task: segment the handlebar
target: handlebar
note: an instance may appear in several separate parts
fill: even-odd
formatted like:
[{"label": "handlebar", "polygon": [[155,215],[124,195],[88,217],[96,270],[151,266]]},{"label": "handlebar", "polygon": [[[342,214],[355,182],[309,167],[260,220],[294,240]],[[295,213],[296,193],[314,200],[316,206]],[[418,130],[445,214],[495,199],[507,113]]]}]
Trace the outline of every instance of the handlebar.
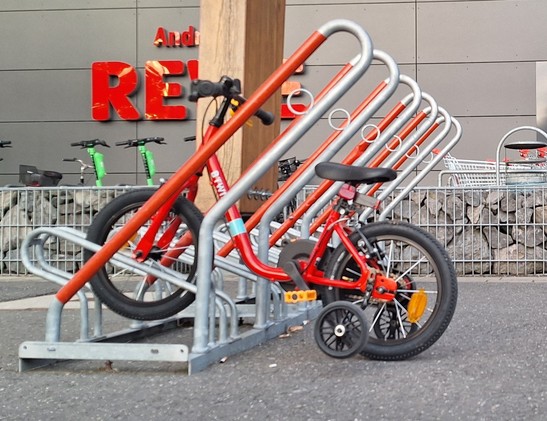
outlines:
[{"label": "handlebar", "polygon": [[70,144],[70,146],[83,148],[81,149],[91,148],[95,146],[99,145],[107,147],[111,147],[103,140],[99,139],[92,139],[90,140],[85,140],[78,142],[74,142]]},{"label": "handlebar", "polygon": [[165,142],[163,137],[146,137],[148,138],[133,139],[129,139],[125,141],[117,142],[114,144],[117,146],[126,146],[126,148],[132,147],[136,147],[144,145],[147,143],[153,142],[159,144],[168,144]]},{"label": "handlebar", "polygon": [[83,160],[76,158],[63,158],[63,161],[66,162],[78,162],[82,167],[87,168],[91,168],[94,166],[85,163]]},{"label": "handlebar", "polygon": [[286,181],[297,169],[300,165],[304,163],[305,159],[303,160],[299,160],[295,157],[283,159],[278,161],[278,181]]},{"label": "handlebar", "polygon": [[[229,100],[235,99],[239,104],[232,106],[236,108],[247,100],[241,95],[241,83],[239,79],[233,79],[223,75],[219,82],[215,82],[197,79],[192,81],[190,91],[189,100],[196,103],[199,98],[211,97],[215,98],[219,96],[222,96]],[[259,109],[255,114],[262,122],[265,125],[269,125],[273,123],[275,119],[275,114]]]},{"label": "handlebar", "polygon": [[230,99],[233,98],[241,94],[241,83],[239,79],[233,79],[226,76],[222,76],[219,82],[214,82],[206,80],[196,79],[191,82],[189,100],[196,103],[199,98],[223,96]]},{"label": "handlebar", "polygon": [[13,142],[9,141],[0,140],[0,148],[3,148],[10,147],[12,146],[8,146]]}]

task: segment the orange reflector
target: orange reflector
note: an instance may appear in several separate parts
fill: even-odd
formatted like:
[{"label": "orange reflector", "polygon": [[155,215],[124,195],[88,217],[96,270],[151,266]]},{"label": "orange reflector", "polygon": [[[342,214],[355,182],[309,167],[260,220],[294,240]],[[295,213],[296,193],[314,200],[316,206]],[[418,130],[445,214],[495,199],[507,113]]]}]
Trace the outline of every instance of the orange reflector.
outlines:
[{"label": "orange reflector", "polygon": [[415,323],[419,321],[423,315],[425,311],[427,304],[427,295],[422,287],[418,292],[413,294],[408,304],[407,310],[408,318],[409,323]]},{"label": "orange reflector", "polygon": [[138,232],[137,232],[131,236],[130,239],[117,251],[124,251],[129,249],[130,250],[133,243],[134,245],[136,239],[138,235]]}]

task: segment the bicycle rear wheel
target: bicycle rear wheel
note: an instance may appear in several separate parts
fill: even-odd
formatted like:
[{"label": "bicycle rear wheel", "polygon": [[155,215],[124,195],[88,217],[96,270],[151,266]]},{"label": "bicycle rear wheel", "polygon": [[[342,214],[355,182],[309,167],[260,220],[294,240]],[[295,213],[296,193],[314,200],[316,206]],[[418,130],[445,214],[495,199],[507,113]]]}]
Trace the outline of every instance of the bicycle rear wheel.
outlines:
[{"label": "bicycle rear wheel", "polygon": [[[138,320],[155,320],[167,318],[181,311],[194,301],[194,294],[163,279],[157,279],[151,284],[146,281],[146,277],[115,266],[111,263],[106,263],[90,281],[94,293],[113,311],[125,317]],[[99,212],[88,230],[87,239],[99,245],[105,244],[142,206],[154,193],[155,189],[142,189],[128,192],[112,200]],[[195,205],[183,197],[179,197],[173,205],[171,211],[163,222],[155,240],[156,241],[175,218],[180,218],[181,223],[176,233],[175,240],[186,234],[190,236],[185,249],[193,249],[193,253],[197,257],[197,242],[202,215]],[[197,258],[185,257],[185,262],[173,261],[171,268],[180,273],[182,279],[194,284]],[[147,221],[119,251],[129,256],[148,228],[151,221]],[[166,251],[155,246],[144,263],[166,271],[159,261]],[[86,261],[92,256],[93,252],[86,250],[83,255]]]},{"label": "bicycle rear wheel", "polygon": [[[381,360],[400,360],[412,357],[424,351],[437,341],[448,326],[455,310],[457,299],[457,280],[453,264],[446,252],[434,237],[417,227],[406,223],[377,222],[365,225],[351,235],[351,241],[364,255],[371,256],[368,263],[396,281],[398,285],[394,300],[390,302],[368,298],[358,290],[326,288],[323,298],[323,305],[339,300],[358,302],[367,301],[362,305],[369,328],[370,337],[361,354],[369,358]],[[360,269],[345,247],[341,245],[335,249],[329,260],[325,274],[327,278],[349,281],[360,278]],[[366,237],[372,247],[368,250],[361,236]]]}]

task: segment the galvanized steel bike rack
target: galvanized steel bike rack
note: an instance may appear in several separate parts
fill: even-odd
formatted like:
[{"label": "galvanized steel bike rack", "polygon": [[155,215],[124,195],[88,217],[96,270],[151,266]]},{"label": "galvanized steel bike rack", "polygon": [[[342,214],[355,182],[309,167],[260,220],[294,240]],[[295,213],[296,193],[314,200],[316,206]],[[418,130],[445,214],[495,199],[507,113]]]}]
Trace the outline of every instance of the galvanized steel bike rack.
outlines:
[{"label": "galvanized steel bike rack", "polygon": [[[431,143],[430,148],[424,149],[421,154],[430,155],[436,145],[438,145],[450,133],[452,126],[455,130],[454,135],[442,149],[440,153],[435,155],[412,181],[397,196],[400,200],[394,199],[389,205],[384,208],[379,216],[378,220],[384,220],[388,217],[390,213],[403,198],[407,197],[411,190],[442,160],[442,156],[451,150],[457,143],[460,139],[462,134],[462,129],[460,123],[454,118],[449,115],[443,108],[438,108],[443,116],[438,119],[439,124],[444,123],[445,127]],[[390,194],[386,191],[378,196],[379,201],[384,199]],[[366,218],[370,213],[365,212],[360,218]]]},{"label": "galvanized steel bike rack", "polygon": [[[187,362],[190,373],[200,370],[223,357],[237,353],[279,335],[291,325],[313,317],[320,309],[319,303],[303,303],[290,306],[283,302],[280,291],[271,291],[271,282],[256,275],[248,268],[229,258],[229,246],[216,255],[211,238],[226,239],[214,227],[230,206],[237,202],[271,166],[275,164],[366,72],[374,58],[383,62],[390,74],[349,117],[347,123],[325,140],[308,162],[284,184],[282,189],[264,204],[264,208],[247,228],[261,219],[258,227],[257,258],[265,264],[270,264],[272,240],[269,235],[269,228],[274,217],[314,175],[313,165],[329,159],[356,134],[367,126],[367,122],[396,91],[400,81],[413,90],[379,125],[382,129],[367,138],[346,159],[348,164],[367,165],[383,147],[389,146],[400,129],[409,121],[415,125],[400,137],[401,147],[386,154],[375,165],[399,167],[408,159],[409,151],[416,152],[414,163],[402,170],[403,180],[435,146],[444,139],[449,130],[444,130],[426,147],[418,152],[418,147],[442,121],[458,124],[441,108],[441,117],[437,118],[437,106],[430,96],[423,95],[414,81],[400,73],[392,57],[378,50],[373,50],[368,34],[353,22],[336,19],[324,25],[304,42],[301,47],[256,90],[225,125],[221,127],[208,144],[191,157],[175,174],[136,214],[117,234],[102,247],[87,241],[82,233],[67,229],[37,229],[25,240],[23,252],[24,263],[31,272],[62,285],[47,313],[45,342],[25,342],[20,346],[20,370],[62,359],[109,359],[150,360]],[[262,155],[209,211],[202,222],[199,238],[196,285],[181,279],[181,274],[158,263],[150,265],[139,263],[118,251],[129,238],[178,188],[191,175],[232,136],[305,60],[335,32],[347,32],[356,37],[360,44],[361,52],[341,70],[314,99],[313,106],[293,121]],[[81,291],[92,276],[108,262],[137,274],[148,274],[195,293],[196,299],[189,316],[186,311],[169,320],[143,324],[134,328],[108,335],[103,335],[101,306],[97,301],[93,336],[89,336],[87,298]],[[194,321],[193,347],[183,345],[98,343],[103,339],[110,340],[120,335],[125,338],[136,332],[178,321],[179,317],[192,317]],[[238,323],[242,308],[221,288],[214,285],[210,267],[220,268],[256,282],[256,304],[251,311],[255,319],[253,328],[241,333]],[[71,241],[96,253],[74,276],[60,272],[49,265],[41,251],[46,240],[51,236]],[[80,341],[75,343],[60,342],[60,326],[63,307],[76,293],[80,299],[82,323]],[[309,236],[310,220],[305,218],[320,209],[319,202],[310,208],[302,222],[300,236]],[[422,117],[413,117],[423,97],[431,104]],[[335,183],[324,196],[332,198],[338,190]],[[193,256],[192,252],[180,256],[181,261],[192,262]],[[445,149],[452,146],[459,138],[458,134]],[[291,227],[281,225],[283,232]],[[410,137],[410,130],[418,130]],[[431,161],[425,168],[432,168]],[[31,249],[36,257],[33,261]]]}]

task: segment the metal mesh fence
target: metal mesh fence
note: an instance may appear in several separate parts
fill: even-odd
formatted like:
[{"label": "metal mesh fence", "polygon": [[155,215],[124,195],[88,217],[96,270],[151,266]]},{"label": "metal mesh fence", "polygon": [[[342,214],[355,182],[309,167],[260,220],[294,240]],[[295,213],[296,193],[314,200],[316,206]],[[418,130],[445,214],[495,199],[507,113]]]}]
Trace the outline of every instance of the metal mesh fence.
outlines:
[{"label": "metal mesh fence", "polygon": [[[406,198],[399,198],[400,190],[396,190],[383,202],[386,207],[393,200],[398,200],[397,204],[389,214],[383,215],[386,219],[407,221],[419,226],[434,235],[448,252],[460,276],[502,276],[507,275],[518,276],[539,275],[547,273],[547,185],[521,185],[477,188],[449,187],[416,187]],[[310,193],[315,190],[316,186],[309,186],[298,195],[299,203]]]},{"label": "metal mesh fence", "polygon": [[[532,186],[509,186],[485,188],[431,187],[416,188],[410,195],[399,201],[392,211],[387,215],[387,219],[408,221],[419,226],[433,234],[447,250],[456,267],[458,274],[467,276],[508,275],[524,276],[545,274],[547,270],[547,198],[546,185]],[[79,188],[0,188],[0,243],[1,251],[0,275],[27,274],[26,269],[20,261],[19,248],[26,235],[35,228],[46,226],[65,226],[75,228],[84,232],[96,213],[110,200],[131,187]],[[52,241],[45,245],[49,260],[63,270],[74,271],[83,263],[79,246],[59,240]],[[300,203],[316,186],[309,186],[300,192],[296,202]],[[388,204],[400,193],[396,190],[384,203]]]},{"label": "metal mesh fence", "polygon": [[[0,251],[2,259],[0,265],[0,275],[26,274],[27,270],[21,262],[20,253],[20,246],[25,237],[34,229],[40,227],[71,227],[85,232],[95,215],[108,201],[132,187],[110,187],[106,188],[90,187],[67,187],[35,188],[0,188]],[[48,259],[56,267],[71,272],[78,269],[82,262],[81,248],[72,243],[57,239],[51,239],[46,242],[44,249]]]}]

